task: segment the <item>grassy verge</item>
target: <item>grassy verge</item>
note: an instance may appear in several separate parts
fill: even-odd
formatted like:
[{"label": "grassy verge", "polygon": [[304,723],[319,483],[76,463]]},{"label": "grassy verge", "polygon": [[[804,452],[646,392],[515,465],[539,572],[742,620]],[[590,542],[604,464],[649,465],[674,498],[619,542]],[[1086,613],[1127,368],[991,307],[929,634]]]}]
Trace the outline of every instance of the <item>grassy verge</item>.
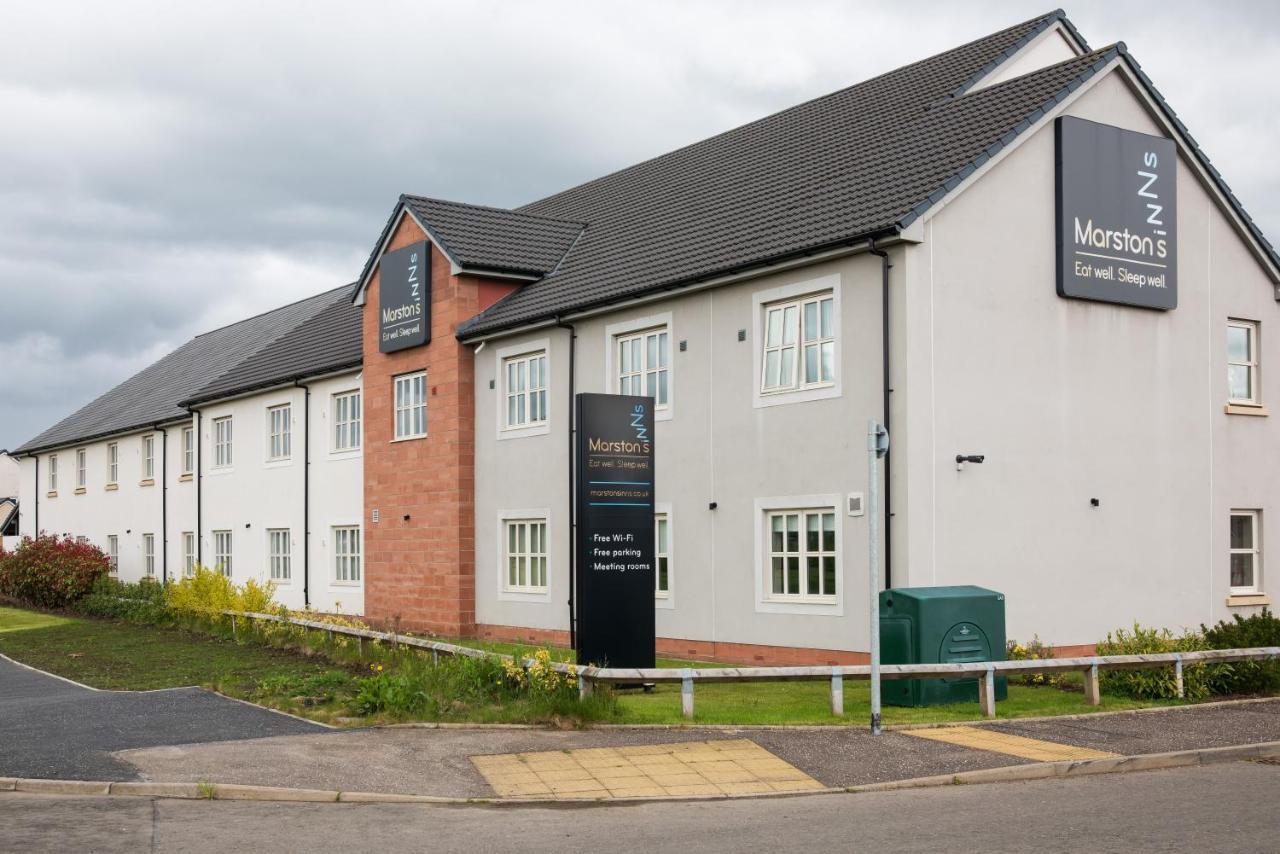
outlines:
[{"label": "grassy verge", "polygon": [[[390,674],[414,674],[406,689],[422,693],[414,713],[360,715],[358,709],[362,678],[370,676],[370,660],[360,661],[355,644],[323,649],[324,656],[271,647],[279,637],[237,642],[228,637],[118,622],[64,617],[0,607],[0,652],[29,665],[100,688],[137,690],[196,685],[322,721],[361,724],[418,719],[482,722],[574,721],[575,715],[615,723],[683,725],[678,685],[659,685],[653,692],[617,691],[615,700],[601,700],[598,707],[563,710],[551,705],[500,697],[482,683],[492,683],[492,672],[461,668],[432,668],[428,659],[412,653],[369,648],[365,655]],[[694,724],[863,724],[869,717],[869,685],[863,681],[845,680],[845,718],[831,717],[827,682],[805,682],[697,685]],[[1049,687],[1010,686],[1008,700],[997,705],[1000,718],[1073,714],[1089,711],[1080,692]],[[886,724],[928,723],[980,719],[977,703],[921,708],[885,707]],[[1129,709],[1169,703],[1146,702],[1104,695],[1101,710]],[[511,644],[467,641],[490,651],[529,654],[530,648]],[[681,666],[688,663],[663,659],[660,666]],[[560,649],[553,656],[562,659],[569,651]]]}]

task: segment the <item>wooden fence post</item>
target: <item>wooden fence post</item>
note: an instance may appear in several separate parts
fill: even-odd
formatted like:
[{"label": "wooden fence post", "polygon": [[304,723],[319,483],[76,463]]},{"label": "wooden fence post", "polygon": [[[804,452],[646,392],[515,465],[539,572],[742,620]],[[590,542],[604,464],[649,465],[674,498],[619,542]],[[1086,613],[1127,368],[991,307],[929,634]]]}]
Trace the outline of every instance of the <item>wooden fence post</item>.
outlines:
[{"label": "wooden fence post", "polygon": [[694,687],[691,669],[685,668],[682,675],[681,688],[681,695],[682,715],[686,718],[692,718],[694,715]]},{"label": "wooden fence post", "polygon": [[832,671],[830,690],[831,694],[830,700],[832,714],[837,717],[842,717],[844,713],[843,692],[843,678],[842,669],[838,666],[833,666]]},{"label": "wooden fence post", "polygon": [[1084,687],[1086,704],[1092,706],[1096,706],[1100,704],[1099,668],[1095,658],[1094,662],[1085,673]]},{"label": "wooden fence post", "polygon": [[232,614],[231,617],[231,623],[233,635],[233,641],[238,640],[238,634],[237,619],[236,615]]},{"label": "wooden fence post", "polygon": [[580,673],[578,676],[579,700],[583,701],[587,700],[593,693],[593,686],[590,680],[585,679]]},{"label": "wooden fence post", "polygon": [[979,697],[982,714],[986,717],[993,719],[996,715],[996,705],[994,668],[988,664],[987,671],[979,683]]},{"label": "wooden fence post", "polygon": [[358,642],[358,658],[361,662],[366,658],[366,638],[362,636],[358,636],[357,640]]},{"label": "wooden fence post", "polygon": [[1176,689],[1177,695],[1180,699],[1185,697],[1185,690],[1182,658],[1181,653],[1177,653],[1174,665]]}]

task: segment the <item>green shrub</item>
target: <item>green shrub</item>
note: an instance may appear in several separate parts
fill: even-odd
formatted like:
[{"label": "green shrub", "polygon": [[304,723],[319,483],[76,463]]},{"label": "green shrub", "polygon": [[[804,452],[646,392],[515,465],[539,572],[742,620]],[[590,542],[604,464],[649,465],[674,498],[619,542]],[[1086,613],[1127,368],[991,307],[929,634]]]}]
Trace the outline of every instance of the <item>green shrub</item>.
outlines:
[{"label": "green shrub", "polygon": [[261,613],[284,614],[286,610],[273,602],[275,587],[273,583],[260,584],[251,578],[242,585],[235,585],[230,578],[215,570],[197,564],[192,575],[165,586],[166,603],[177,615],[200,619],[216,624],[226,620],[225,611],[237,611]]},{"label": "green shrub", "polygon": [[[1221,621],[1211,628],[1201,625],[1206,647],[1210,649],[1229,649],[1280,646],[1280,620],[1265,608],[1261,612],[1246,618],[1236,613],[1232,621]],[[1221,665],[1214,681],[1215,694],[1245,694],[1270,693],[1280,689],[1280,660],[1274,660],[1234,662],[1227,671]]]},{"label": "green shrub", "polygon": [[75,610],[88,616],[126,620],[132,622],[151,625],[160,625],[172,622],[172,613],[167,605],[164,589],[159,583],[150,580],[129,584],[108,577],[99,579],[89,594],[75,603]]},{"label": "green shrub", "polygon": [[[1177,637],[1167,629],[1145,628],[1135,622],[1132,631],[1121,629],[1107,635],[1106,639],[1095,646],[1098,656],[1183,652],[1205,649],[1205,639],[1198,633],[1186,631]],[[1099,677],[1100,687],[1104,692],[1136,699],[1177,699],[1176,679],[1172,663],[1147,669],[1133,670],[1100,669]],[[1215,680],[1222,678],[1224,669],[1230,669],[1231,665],[1189,665],[1184,667],[1185,698],[1190,699],[1202,699],[1210,695]]]},{"label": "green shrub", "polygon": [[[1053,647],[1040,641],[1037,635],[1033,635],[1033,639],[1024,645],[1014,640],[1008,640],[1006,646],[1006,659],[1011,661],[1016,660],[1042,660],[1055,658]],[[1059,671],[1053,673],[1031,673],[1019,675],[1010,675],[1008,679],[1009,683],[1033,686],[1046,685],[1061,688],[1065,681],[1065,675]]]},{"label": "green shrub", "polygon": [[63,608],[89,594],[98,580],[107,577],[110,569],[109,559],[99,548],[64,537],[42,535],[35,539],[24,538],[16,550],[0,555],[0,595],[39,607],[50,608]]}]

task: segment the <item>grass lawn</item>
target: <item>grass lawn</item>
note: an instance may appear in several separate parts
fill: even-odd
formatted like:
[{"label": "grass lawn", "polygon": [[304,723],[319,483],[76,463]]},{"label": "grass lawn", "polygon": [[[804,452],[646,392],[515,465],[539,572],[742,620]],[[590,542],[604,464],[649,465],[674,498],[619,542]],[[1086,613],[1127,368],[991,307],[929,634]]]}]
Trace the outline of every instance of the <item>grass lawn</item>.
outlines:
[{"label": "grass lawn", "polygon": [[[357,716],[351,705],[367,665],[339,663],[253,643],[240,643],[203,634],[124,623],[57,616],[0,607],[0,651],[18,661],[98,688],[139,690],[197,685],[326,722]],[[829,714],[828,682],[802,682],[696,685],[694,724],[864,724],[869,718],[869,685],[866,681],[845,680],[845,718],[837,720]],[[664,684],[647,694],[637,690],[619,691],[615,723],[682,725],[679,685]],[[1008,700],[997,705],[1001,718],[1082,713],[1088,711],[1081,692],[1047,687],[1010,686]],[[978,703],[916,709],[885,706],[885,724],[925,723],[980,719]],[[489,706],[460,709],[448,715],[450,720],[519,721],[522,711],[516,708]],[[1100,710],[1130,709],[1162,704],[1104,696]],[[531,651],[531,646],[467,640],[468,644],[496,652]],[[660,659],[659,666],[686,666],[688,662]],[[569,650],[553,650],[557,658],[568,656]],[[362,719],[359,723],[375,723],[379,719]]]}]

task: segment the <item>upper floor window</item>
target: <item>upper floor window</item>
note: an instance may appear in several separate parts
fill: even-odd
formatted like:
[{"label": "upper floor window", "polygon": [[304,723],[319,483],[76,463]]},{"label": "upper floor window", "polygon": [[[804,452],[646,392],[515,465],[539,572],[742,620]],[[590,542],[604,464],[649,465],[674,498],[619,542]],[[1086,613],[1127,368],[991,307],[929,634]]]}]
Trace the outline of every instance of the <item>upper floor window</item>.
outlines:
[{"label": "upper floor window", "polygon": [[506,359],[504,363],[504,374],[506,409],[504,424],[506,428],[522,428],[547,423],[547,356],[545,350]]},{"label": "upper floor window", "polygon": [[87,453],[85,449],[78,449],[76,452],[76,464],[77,468],[76,475],[76,482],[77,488],[82,489],[86,487],[86,475]]},{"label": "upper floor window", "polygon": [[1227,329],[1228,383],[1229,399],[1230,403],[1255,404],[1261,403],[1259,385],[1259,361],[1258,342],[1259,324],[1252,321],[1230,320]]},{"label": "upper floor window", "polygon": [[1260,513],[1256,510],[1232,510],[1230,518],[1230,586],[1232,594],[1255,593],[1260,590],[1259,577],[1261,569],[1260,524]]},{"label": "upper floor window", "polygon": [[287,404],[268,408],[268,460],[280,460],[289,458],[291,454],[291,405]]},{"label": "upper floor window", "polygon": [[424,371],[395,377],[394,394],[395,439],[417,438],[427,435],[426,406],[426,373]]},{"label": "upper floor window", "polygon": [[821,600],[834,598],[837,591],[837,555],[834,507],[770,512],[767,517],[769,568],[768,596],[776,599],[797,600]]},{"label": "upper floor window", "polygon": [[191,474],[194,470],[194,457],[195,453],[194,442],[194,429],[191,427],[184,427],[182,433],[183,467],[182,474]]},{"label": "upper floor window", "polygon": [[233,460],[233,423],[231,415],[213,420],[214,436],[214,453],[213,468],[231,467]]},{"label": "upper floor window", "polygon": [[116,485],[118,481],[118,444],[113,442],[107,445],[107,486]]},{"label": "upper floor window", "polygon": [[761,382],[761,389],[765,394],[831,385],[835,380],[835,330],[833,293],[825,292],[794,300],[765,305]]},{"label": "upper floor window", "polygon": [[362,443],[361,428],[361,393],[357,391],[334,394],[332,405],[332,419],[334,427],[333,446],[334,450],[348,450],[360,448]]},{"label": "upper floor window", "polygon": [[665,327],[617,336],[617,390],[619,394],[649,396],[654,398],[656,408],[666,407],[669,400],[669,330]]},{"label": "upper floor window", "polygon": [[51,492],[56,492],[58,487],[58,459],[57,455],[50,455],[48,462],[48,490]]},{"label": "upper floor window", "polygon": [[155,466],[154,445],[154,435],[147,435],[142,437],[142,466],[144,479],[153,479]]}]

